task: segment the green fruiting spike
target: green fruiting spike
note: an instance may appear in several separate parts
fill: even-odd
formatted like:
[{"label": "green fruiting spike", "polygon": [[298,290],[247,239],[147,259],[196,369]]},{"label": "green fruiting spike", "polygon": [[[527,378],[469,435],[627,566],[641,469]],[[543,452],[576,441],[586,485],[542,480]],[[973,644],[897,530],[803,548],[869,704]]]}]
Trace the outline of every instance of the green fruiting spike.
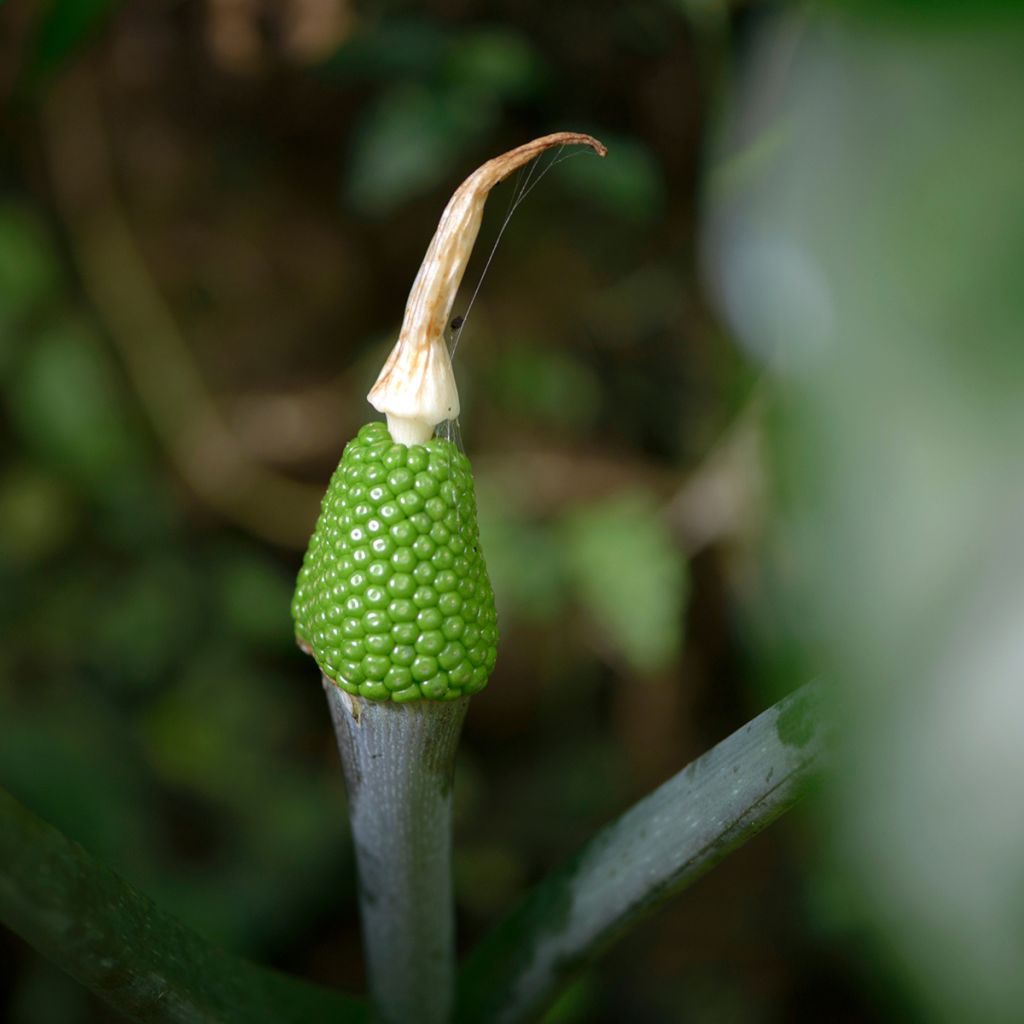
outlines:
[{"label": "green fruiting spike", "polygon": [[450,441],[432,436],[438,423],[458,417],[459,398],[443,333],[480,225],[484,203],[491,187],[553,145],[586,144],[603,156],[606,147],[588,135],[564,132],[542,137],[490,160],[466,179],[449,201],[410,292],[399,337],[367,399],[388,421],[368,424],[346,448],[328,489],[298,580],[292,608],[298,643],[314,656],[325,677],[350,694],[377,701],[450,700],[482,690],[495,663],[497,638],[494,599],[479,543],[472,473],[467,458]]},{"label": "green fruiting spike", "polygon": [[468,459],[449,441],[437,437],[422,445],[395,444],[383,422],[366,424],[348,446],[324,496],[320,516],[306,554],[292,605],[298,643],[311,652],[325,676],[349,693],[373,700],[450,700],[482,690],[495,664],[497,636],[494,596],[480,549],[472,475]]}]

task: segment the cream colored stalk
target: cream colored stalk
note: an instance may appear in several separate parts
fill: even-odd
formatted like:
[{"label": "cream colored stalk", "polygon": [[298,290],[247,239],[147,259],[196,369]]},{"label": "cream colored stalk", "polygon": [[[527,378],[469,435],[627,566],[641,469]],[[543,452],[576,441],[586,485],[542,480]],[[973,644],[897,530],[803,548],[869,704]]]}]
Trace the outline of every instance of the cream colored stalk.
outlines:
[{"label": "cream colored stalk", "polygon": [[415,280],[408,299],[399,337],[367,399],[379,411],[385,413],[392,438],[399,443],[418,444],[430,439],[437,424],[457,416],[460,409],[458,391],[443,334],[478,233],[487,196],[496,184],[549,148],[571,144],[586,144],[603,156],[607,151],[599,141],[583,133],[559,132],[536,139],[482,164],[455,192],[444,211]]}]

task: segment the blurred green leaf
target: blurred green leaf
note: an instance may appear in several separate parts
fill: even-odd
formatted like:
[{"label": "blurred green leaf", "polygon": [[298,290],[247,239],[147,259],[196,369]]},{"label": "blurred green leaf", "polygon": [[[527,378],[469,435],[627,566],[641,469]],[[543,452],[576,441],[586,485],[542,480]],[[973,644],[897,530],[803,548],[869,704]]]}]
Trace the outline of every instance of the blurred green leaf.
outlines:
[{"label": "blurred green leaf", "polygon": [[0,560],[15,564],[28,564],[40,561],[61,547],[67,540],[74,528],[77,512],[73,498],[65,487],[51,477],[24,466],[10,470],[0,478]]},{"label": "blurred green leaf", "polygon": [[243,804],[260,787],[263,777],[274,768],[263,759],[266,751],[273,748],[273,740],[285,726],[273,694],[262,679],[237,660],[207,651],[205,657],[197,660],[173,688],[168,688],[148,711],[143,730],[152,761],[163,778],[177,786],[190,788],[199,794],[230,804]]},{"label": "blurred green leaf", "polygon": [[220,601],[224,624],[248,644],[258,647],[286,650],[295,645],[290,609],[294,580],[269,559],[266,554],[255,551],[236,551],[226,555],[219,567],[219,581]]},{"label": "blurred green leaf", "polygon": [[705,22],[711,19],[720,19],[728,16],[731,5],[731,0],[666,0],[667,4],[698,23]]},{"label": "blurred green leaf", "polygon": [[359,79],[368,79],[393,82],[397,79],[426,81],[436,76],[450,47],[450,37],[440,26],[427,20],[395,17],[384,19],[372,25],[370,29],[353,34],[323,66],[323,73]]},{"label": "blurred green leaf", "polygon": [[524,35],[503,27],[482,28],[447,37],[419,23],[401,23],[377,30],[348,44],[331,63],[331,68],[351,74],[377,77],[381,67],[392,67],[392,73],[381,76],[387,82],[359,120],[350,156],[345,189],[351,203],[366,214],[380,215],[433,188],[461,168],[466,155],[499,120],[503,103],[522,100],[542,85],[545,67]]},{"label": "blurred green leaf", "polygon": [[634,139],[617,136],[598,129],[597,134],[608,147],[608,155],[603,159],[593,159],[586,153],[567,161],[559,171],[567,189],[573,189],[587,197],[605,212],[636,224],[647,224],[661,215],[665,206],[665,185],[658,162],[648,148]]},{"label": "blurred green leaf", "polygon": [[474,28],[456,33],[444,30],[432,21],[397,17],[383,20],[349,38],[323,66],[323,73],[356,79],[408,84],[417,83],[434,89],[455,85],[469,89],[477,94],[510,99],[522,99],[543,83],[545,75],[544,63],[526,35],[508,26],[498,25]]},{"label": "blurred green leaf", "polygon": [[564,551],[551,526],[530,521],[509,500],[509,492],[500,482],[483,479],[477,483],[478,510],[481,541],[487,553],[488,569],[499,606],[506,607],[527,621],[546,622],[554,620],[566,604],[566,573]]},{"label": "blurred green leaf", "polygon": [[503,909],[522,888],[525,880],[523,859],[501,844],[477,844],[460,846],[455,853],[455,874],[457,902],[460,907],[480,918],[490,917]]},{"label": "blurred green leaf", "polygon": [[485,387],[489,399],[501,403],[510,413],[528,416],[555,425],[585,427],[593,422],[600,405],[600,385],[592,368],[551,346],[520,344],[503,349],[494,362]]},{"label": "blurred green leaf", "polygon": [[8,202],[0,205],[0,375],[7,371],[18,337],[15,328],[56,293],[60,277],[57,261],[44,227],[28,208]]},{"label": "blurred green leaf", "polygon": [[100,489],[117,475],[137,468],[141,461],[142,448],[137,434],[132,431],[114,377],[93,334],[81,324],[68,319],[41,331],[17,368],[14,386],[7,395],[13,417],[25,440],[56,467],[94,489]]},{"label": "blurred green leaf", "polygon": [[186,558],[155,554],[125,570],[107,571],[102,597],[91,601],[88,635],[80,638],[82,649],[88,652],[90,662],[108,678],[135,688],[153,688],[163,684],[168,673],[177,665],[188,660],[203,623],[203,580]]},{"label": "blurred green leaf", "polygon": [[1024,12],[1019,0],[818,0],[817,6],[821,8],[833,7],[850,13],[856,17],[865,19],[882,15],[899,21],[907,27],[926,27],[937,22],[956,24],[1006,16],[1018,20]]},{"label": "blurred green leaf", "polygon": [[181,537],[183,513],[180,497],[175,491],[175,479],[161,472],[153,451],[148,451],[149,462],[137,472],[115,475],[105,480],[99,493],[93,496],[102,513],[98,526],[103,540],[119,550],[135,552],[139,557],[146,557],[168,543],[168,537]]},{"label": "blurred green leaf", "polygon": [[139,729],[151,764],[170,790],[186,795],[217,827],[205,853],[206,872],[164,866],[148,883],[156,896],[173,901],[180,916],[189,924],[237,948],[255,949],[315,902],[320,881],[346,863],[350,854],[344,846],[344,808],[338,780],[305,767],[290,748],[300,735],[291,705],[281,702],[287,681],[241,657],[212,647],[205,649],[188,672],[147,710]]},{"label": "blurred green leaf", "polygon": [[43,1024],[47,1022],[59,1022],[63,1024],[93,1024],[95,1017],[94,1003],[87,991],[74,980],[45,958],[36,957],[30,965],[12,998],[5,1024]]},{"label": "blurred green leaf", "polygon": [[580,1024],[593,1019],[599,1005],[599,988],[593,973],[588,972],[568,985],[542,1017],[541,1024]]},{"label": "blurred green leaf", "polygon": [[443,181],[496,118],[497,113],[488,102],[461,89],[432,90],[420,85],[400,84],[385,91],[361,119],[349,162],[347,191],[352,204],[364,213],[381,216],[410,198],[428,191]]},{"label": "blurred green leaf", "polygon": [[144,786],[117,716],[95,695],[88,692],[86,678],[78,677],[75,688],[78,692],[65,696],[63,701],[40,709],[7,701],[0,725],[0,776],[21,799],[31,803],[64,830],[124,870],[137,870],[143,860],[149,820],[136,812],[145,804]]},{"label": "blurred green leaf", "polygon": [[539,56],[526,36],[508,27],[494,26],[464,33],[453,42],[445,66],[445,74],[451,81],[459,83],[479,94],[488,94],[503,100],[522,100],[537,90],[545,80],[545,67]]},{"label": "blurred green leaf", "polygon": [[572,514],[562,524],[570,573],[581,602],[615,647],[637,672],[655,672],[664,667],[677,655],[680,646],[687,579],[685,559],[665,525],[657,505],[647,494],[635,493],[617,496]]},{"label": "blurred green leaf", "polygon": [[34,85],[52,74],[73,54],[74,50],[88,42],[108,18],[120,7],[122,0],[50,0],[43,17],[36,37],[34,51],[28,70],[29,79]]}]

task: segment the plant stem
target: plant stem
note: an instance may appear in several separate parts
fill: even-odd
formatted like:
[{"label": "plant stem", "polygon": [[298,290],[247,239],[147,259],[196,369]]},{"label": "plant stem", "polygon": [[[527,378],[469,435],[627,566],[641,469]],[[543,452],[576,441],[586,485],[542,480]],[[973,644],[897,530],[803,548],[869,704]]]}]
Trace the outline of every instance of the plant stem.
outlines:
[{"label": "plant stem", "polygon": [[507,1024],[535,1019],[581,966],[609,947],[630,925],[698,879],[733,850],[771,823],[793,804],[820,770],[826,746],[818,684],[809,684],[760,715],[669,780],[596,835],[566,866],[547,877],[473,952],[461,975],[458,1021],[475,1024],[498,1021]]},{"label": "plant stem", "polygon": [[0,921],[130,1020],[163,1024],[328,1024],[366,1021],[365,1007],[358,1001],[263,968],[213,946],[135,889],[0,788]]},{"label": "plant stem", "polygon": [[469,697],[447,702],[417,701],[402,704],[364,700],[349,695],[325,678],[325,686],[344,769],[359,880],[360,911],[371,1001],[384,1024],[443,1024],[450,1019],[454,995],[455,967],[451,848],[451,787],[455,753]]}]

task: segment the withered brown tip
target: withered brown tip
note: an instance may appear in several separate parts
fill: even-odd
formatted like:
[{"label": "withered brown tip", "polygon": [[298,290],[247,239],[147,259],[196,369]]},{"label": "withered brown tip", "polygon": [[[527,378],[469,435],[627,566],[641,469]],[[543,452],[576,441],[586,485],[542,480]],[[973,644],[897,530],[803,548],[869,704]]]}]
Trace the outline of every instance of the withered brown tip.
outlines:
[{"label": "withered brown tip", "polygon": [[436,424],[459,415],[459,399],[443,334],[481,224],[483,208],[489,191],[511,173],[552,147],[577,144],[589,146],[602,158],[608,152],[604,144],[586,133],[556,132],[528,142],[484,163],[459,186],[446,206],[410,292],[398,340],[368,396],[369,403],[386,414],[393,437],[405,443],[421,443],[430,436]]}]

